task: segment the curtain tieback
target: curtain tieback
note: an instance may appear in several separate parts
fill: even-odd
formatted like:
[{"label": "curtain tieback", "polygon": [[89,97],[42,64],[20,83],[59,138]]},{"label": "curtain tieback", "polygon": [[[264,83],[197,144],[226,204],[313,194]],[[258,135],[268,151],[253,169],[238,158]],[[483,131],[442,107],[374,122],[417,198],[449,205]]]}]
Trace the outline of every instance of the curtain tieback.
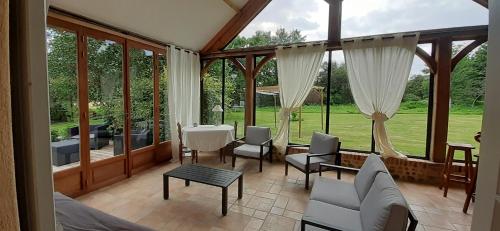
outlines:
[{"label": "curtain tieback", "polygon": [[388,118],[384,113],[380,112],[376,112],[371,115],[373,116],[371,116],[373,120],[378,121],[384,121],[388,120]]},{"label": "curtain tieback", "polygon": [[291,108],[281,108],[281,111],[280,116],[283,117],[288,117],[293,111],[293,109]]}]

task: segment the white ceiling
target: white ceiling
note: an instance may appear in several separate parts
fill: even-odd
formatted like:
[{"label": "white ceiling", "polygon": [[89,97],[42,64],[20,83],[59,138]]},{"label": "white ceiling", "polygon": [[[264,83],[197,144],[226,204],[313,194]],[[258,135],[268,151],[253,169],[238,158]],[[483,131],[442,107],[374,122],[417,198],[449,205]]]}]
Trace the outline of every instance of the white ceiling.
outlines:
[{"label": "white ceiling", "polygon": [[[103,23],[139,34],[167,43],[171,43],[181,47],[197,51],[202,49],[206,43],[237,13],[222,0],[83,0],[49,0],[50,5],[76,14],[84,16]],[[241,9],[248,0],[230,0]]]}]

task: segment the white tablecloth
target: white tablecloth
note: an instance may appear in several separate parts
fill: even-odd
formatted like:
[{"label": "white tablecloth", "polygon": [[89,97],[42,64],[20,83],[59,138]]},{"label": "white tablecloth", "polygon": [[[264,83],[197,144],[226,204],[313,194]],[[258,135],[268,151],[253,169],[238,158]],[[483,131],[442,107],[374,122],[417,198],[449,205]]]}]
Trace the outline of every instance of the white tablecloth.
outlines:
[{"label": "white tablecloth", "polygon": [[222,125],[218,126],[210,125],[200,125],[197,127],[183,127],[183,141],[185,146],[193,150],[202,151],[216,151],[222,148],[231,143],[234,139],[234,127],[229,125]]}]

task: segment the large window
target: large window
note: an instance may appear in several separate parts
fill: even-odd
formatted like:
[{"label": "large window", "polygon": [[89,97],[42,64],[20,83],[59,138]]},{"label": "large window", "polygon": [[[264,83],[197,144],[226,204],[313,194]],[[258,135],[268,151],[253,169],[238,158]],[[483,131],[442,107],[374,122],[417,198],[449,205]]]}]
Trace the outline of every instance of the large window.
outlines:
[{"label": "large window", "polygon": [[[235,65],[232,61],[226,60],[226,65],[225,69],[224,82],[225,91],[224,98],[224,102],[225,108],[224,119],[224,123],[233,125],[237,122],[237,137],[244,137],[244,123],[246,90],[246,83],[244,75]],[[244,65],[244,60],[240,59],[239,61]]]},{"label": "large window", "polygon": [[89,113],[89,145],[91,161],[96,161],[107,158],[124,154],[124,144],[123,140],[125,115],[124,110],[123,65],[123,46],[111,40],[101,40],[91,37],[87,37],[88,68],[88,91]]},{"label": "large window", "polygon": [[49,27],[46,31],[47,35],[48,69],[50,108],[50,117],[51,121],[50,128],[53,172],[55,172],[80,165],[80,139],[75,137],[78,133],[80,124],[78,88],[77,49],[77,36],[75,32],[65,30],[53,27]]},{"label": "large window", "polygon": [[130,137],[131,149],[133,150],[148,146],[153,144],[153,131],[154,105],[153,101],[154,97],[153,59],[153,52],[149,50],[134,48],[130,48],[129,52],[130,62],[129,60],[130,70],[129,76],[130,82],[131,127]]},{"label": "large window", "polygon": [[164,54],[159,54],[158,59],[159,57],[159,95],[160,103],[159,101],[160,115],[160,127],[159,125],[160,131],[160,142],[170,140],[170,122],[168,104],[168,84],[167,67],[166,58]]},{"label": "large window", "polygon": [[[273,58],[265,64],[259,72],[256,77],[256,95],[255,93],[256,101],[255,99],[256,104],[255,115],[256,125],[271,128],[272,133],[273,137],[275,135],[280,122],[280,118],[279,113],[281,108],[280,101],[278,82],[277,69],[277,65],[276,60],[277,59]],[[259,62],[264,58],[262,57],[258,57],[257,60]]]},{"label": "large window", "polygon": [[202,82],[201,105],[202,109],[201,114],[202,115],[201,122],[203,124],[216,124],[216,122],[222,122],[221,114],[217,114],[211,110],[217,105],[222,106],[222,93],[223,85],[222,87],[223,80],[222,76],[223,60],[218,60],[211,64],[208,70],[202,78]]}]

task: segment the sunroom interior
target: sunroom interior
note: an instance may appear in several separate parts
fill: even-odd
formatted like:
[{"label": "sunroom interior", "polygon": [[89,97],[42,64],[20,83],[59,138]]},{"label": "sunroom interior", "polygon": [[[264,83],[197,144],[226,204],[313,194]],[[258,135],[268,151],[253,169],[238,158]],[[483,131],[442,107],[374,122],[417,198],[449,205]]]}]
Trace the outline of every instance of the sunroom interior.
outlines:
[{"label": "sunroom interior", "polygon": [[[19,184],[32,178],[29,165],[19,163],[27,156],[14,158],[17,192],[17,230],[39,230],[42,226],[71,231],[71,225],[89,228],[79,212],[89,208],[105,230],[116,228],[117,223],[107,227],[106,221],[125,222],[125,230],[310,230],[390,230],[398,224],[383,223],[380,227],[370,227],[363,218],[363,198],[357,203],[362,222],[346,221],[348,226],[338,226],[340,212],[328,211],[324,219],[314,211],[315,193],[332,194],[335,200],[343,200],[336,188],[320,189],[321,185],[333,180],[355,185],[371,159],[379,161],[402,196],[406,209],[403,225],[405,230],[495,230],[498,216],[498,192],[493,196],[496,206],[478,213],[478,208],[491,201],[480,197],[488,194],[492,186],[480,178],[496,175],[498,166],[482,162],[498,162],[494,152],[494,132],[486,133],[488,105],[493,119],[496,108],[493,102],[489,107],[487,80],[490,76],[490,52],[497,47],[491,42],[493,0],[462,0],[448,4],[431,1],[396,3],[418,6],[418,9],[395,7],[390,3],[380,4],[388,7],[371,14],[361,11],[378,4],[370,0],[296,0],[289,2],[284,0],[136,1],[88,1],[48,0],[44,14],[47,78],[40,87],[45,88],[47,100],[40,104],[48,115],[44,128],[49,134],[38,148],[47,152],[48,159],[35,165],[50,172],[53,195],[42,195],[32,201],[28,195],[37,188]],[[237,176],[222,190],[207,182],[220,175],[204,172],[190,179],[179,177],[179,169],[193,168],[213,169]],[[335,139],[335,162],[309,166],[319,143],[330,138]],[[28,218],[40,198],[51,198],[53,223],[39,224],[40,215]],[[260,141],[260,158],[237,150],[251,143],[250,139]],[[302,169],[288,157],[304,153],[311,155]],[[13,119],[14,152],[20,137],[15,128],[26,131]],[[450,18],[449,24],[425,18],[438,13]],[[367,27],[363,21],[380,20],[376,28]],[[24,82],[11,81],[12,95]],[[22,108],[13,105],[12,117],[22,115]],[[405,21],[422,21],[419,27],[405,26]],[[372,208],[370,217],[377,217],[384,213]],[[25,6],[11,7],[10,11],[20,13]],[[11,61],[11,72],[15,74],[18,61]],[[279,17],[286,17],[288,25],[279,25]],[[319,34],[309,31],[311,26],[325,31]],[[485,170],[479,171],[479,155]],[[11,42],[11,47],[22,46],[21,42]],[[63,202],[76,204],[68,210]],[[309,7],[316,10],[314,16],[308,12]],[[449,183],[451,177],[464,179]],[[468,6],[465,11],[456,4]],[[44,181],[32,180],[35,185]]]}]

